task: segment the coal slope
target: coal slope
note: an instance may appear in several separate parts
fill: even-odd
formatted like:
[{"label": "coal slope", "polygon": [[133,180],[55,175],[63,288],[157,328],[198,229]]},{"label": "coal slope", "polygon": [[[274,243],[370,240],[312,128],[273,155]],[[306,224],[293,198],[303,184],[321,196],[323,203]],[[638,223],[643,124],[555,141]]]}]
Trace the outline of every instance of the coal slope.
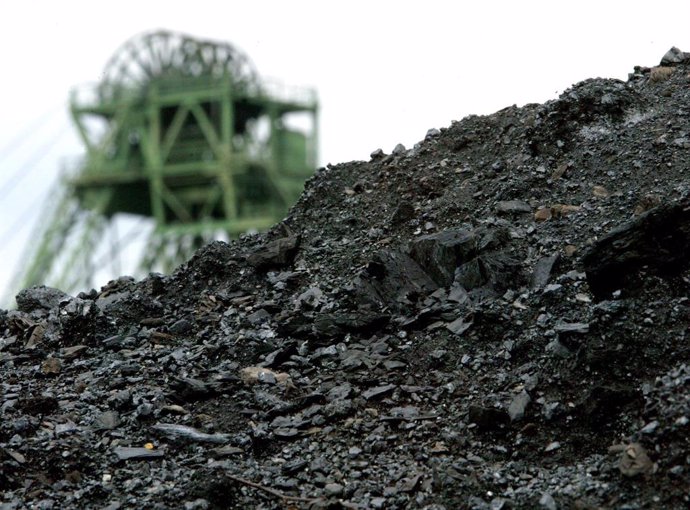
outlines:
[{"label": "coal slope", "polygon": [[140,282],[124,277],[75,298],[44,286],[20,292],[17,311],[0,311],[0,510],[27,508],[361,509],[681,509],[689,506],[690,468],[690,257],[690,55],[673,49],[656,68],[637,67],[627,81],[589,78],[545,104],[506,108],[490,116],[471,116],[444,129],[431,129],[416,147],[374,152],[370,160],[320,168],[287,218],[268,233],[206,246],[171,276],[153,274]]}]

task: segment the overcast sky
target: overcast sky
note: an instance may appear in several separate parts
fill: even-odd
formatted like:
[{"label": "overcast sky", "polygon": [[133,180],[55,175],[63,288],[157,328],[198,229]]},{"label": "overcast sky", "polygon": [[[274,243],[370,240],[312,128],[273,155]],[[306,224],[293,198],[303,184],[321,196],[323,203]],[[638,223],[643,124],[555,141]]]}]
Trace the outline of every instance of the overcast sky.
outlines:
[{"label": "overcast sky", "polygon": [[0,45],[2,73],[0,107],[0,295],[17,266],[25,245],[36,241],[31,232],[40,218],[41,204],[51,195],[61,161],[82,151],[66,112],[69,89],[85,82],[97,82],[109,57],[128,39],[141,32],[162,28],[229,42],[247,53],[262,76],[277,78],[289,84],[315,86],[320,96],[320,164],[366,159],[379,146],[388,152],[399,142],[411,147],[432,127],[443,127],[470,114],[488,114],[509,105],[548,101],[577,81],[598,76],[625,79],[635,65],[654,66],[672,45],[690,52],[690,2],[684,1],[475,1],[285,1],[128,1],[26,1],[5,3],[0,18]]}]

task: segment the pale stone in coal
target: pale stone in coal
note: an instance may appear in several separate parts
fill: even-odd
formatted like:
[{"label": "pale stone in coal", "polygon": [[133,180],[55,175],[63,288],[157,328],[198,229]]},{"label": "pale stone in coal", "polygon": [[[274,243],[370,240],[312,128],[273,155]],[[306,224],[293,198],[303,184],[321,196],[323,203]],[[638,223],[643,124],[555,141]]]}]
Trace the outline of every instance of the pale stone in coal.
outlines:
[{"label": "pale stone in coal", "polygon": [[239,448],[234,446],[224,446],[212,449],[211,452],[212,456],[216,458],[220,458],[232,456],[235,456],[244,452],[243,448]]},{"label": "pale stone in coal", "polygon": [[149,449],[142,447],[116,447],[113,451],[120,460],[146,460],[159,459],[164,457],[164,451]]},{"label": "pale stone in coal", "polygon": [[559,323],[554,326],[554,330],[561,336],[573,334],[585,334],[589,332],[589,324],[585,323]]},{"label": "pale stone in coal", "polygon": [[114,411],[107,411],[100,414],[97,419],[93,427],[98,430],[111,430],[116,428],[120,423],[120,419],[118,413]]},{"label": "pale stone in coal", "polygon": [[657,466],[650,458],[645,448],[640,443],[632,443],[619,448],[620,454],[618,465],[621,474],[627,477],[636,477],[640,475],[647,475],[656,471]]},{"label": "pale stone in coal", "polygon": [[661,60],[661,65],[665,65],[678,64],[683,62],[689,58],[690,56],[689,54],[682,51],[678,48],[674,46],[669,50],[665,53]]},{"label": "pale stone in coal", "polygon": [[544,287],[550,280],[554,266],[559,261],[559,256],[557,253],[550,256],[540,258],[535,265],[531,279],[531,287],[534,289],[539,289]]},{"label": "pale stone in coal", "polygon": [[389,370],[392,370],[404,368],[408,365],[407,364],[401,361],[391,360],[385,360],[383,363],[385,368]]},{"label": "pale stone in coal", "polygon": [[352,447],[350,447],[348,451],[348,455],[353,458],[357,457],[358,456],[362,453],[362,449],[358,447],[354,446]]},{"label": "pale stone in coal", "polygon": [[526,202],[519,200],[508,200],[506,201],[501,201],[497,202],[495,208],[498,213],[513,214],[528,213],[532,213],[532,207]]},{"label": "pale stone in coal", "polygon": [[522,392],[515,396],[511,402],[508,411],[509,416],[512,422],[519,421],[524,417],[525,413],[527,407],[531,401],[531,397],[529,395],[526,391],[522,391]]},{"label": "pale stone in coal", "polygon": [[207,442],[212,443],[227,443],[230,439],[229,435],[220,433],[212,434],[204,433],[192,427],[177,424],[159,423],[152,426],[151,429],[171,439],[183,439],[192,442],[198,442],[203,443]]},{"label": "pale stone in coal", "polygon": [[275,429],[273,432],[274,436],[281,439],[292,439],[297,437],[301,434],[299,430],[295,428],[283,428],[279,429]]},{"label": "pale stone in coal", "polygon": [[544,509],[549,510],[557,510],[557,506],[555,501],[553,497],[549,494],[548,493],[544,493],[541,497],[539,501],[539,503]]},{"label": "pale stone in coal", "polygon": [[299,248],[300,241],[298,236],[291,235],[275,240],[258,249],[247,257],[247,262],[256,269],[261,271],[276,268],[281,268],[291,264],[295,257]]},{"label": "pale stone in coal", "polygon": [[640,431],[641,433],[646,434],[651,434],[655,432],[659,425],[660,424],[658,420],[654,420],[646,424]]},{"label": "pale stone in coal", "polygon": [[365,391],[362,394],[363,397],[368,400],[380,397],[392,392],[396,386],[392,384],[388,384],[386,385],[378,386]]},{"label": "pale stone in coal", "polygon": [[317,287],[311,287],[297,297],[297,305],[302,308],[315,308],[320,305],[324,298],[323,292]]},{"label": "pale stone in coal", "polygon": [[325,494],[329,497],[337,497],[342,495],[344,490],[343,485],[336,483],[327,483],[324,488]]},{"label": "pale stone in coal", "polygon": [[376,497],[372,499],[370,503],[372,507],[373,508],[377,509],[381,509],[385,507],[386,502],[386,498],[382,497]]},{"label": "pale stone in coal", "polygon": [[555,441],[550,443],[544,448],[544,452],[548,453],[556,450],[560,448],[561,447],[561,443],[557,441]]},{"label": "pale stone in coal", "polygon": [[202,498],[198,498],[197,500],[185,502],[184,506],[184,510],[205,510],[209,508],[211,504],[207,500]]},{"label": "pale stone in coal", "polygon": [[80,429],[75,423],[68,419],[65,423],[59,423],[55,425],[54,433],[56,437],[62,436],[68,434],[79,431]]},{"label": "pale stone in coal", "polygon": [[257,378],[258,382],[266,384],[276,384],[277,380],[274,373],[271,371],[263,371],[258,374]]},{"label": "pale stone in coal", "polygon": [[446,324],[446,328],[451,332],[456,335],[460,336],[471,327],[472,323],[471,321],[467,321],[463,318],[458,318],[450,323]]}]

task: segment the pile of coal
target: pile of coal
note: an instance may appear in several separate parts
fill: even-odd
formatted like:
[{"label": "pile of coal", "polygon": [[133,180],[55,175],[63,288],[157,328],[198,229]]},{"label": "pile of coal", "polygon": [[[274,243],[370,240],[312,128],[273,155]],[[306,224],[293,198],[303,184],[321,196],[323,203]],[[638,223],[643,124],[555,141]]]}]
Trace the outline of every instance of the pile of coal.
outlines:
[{"label": "pile of coal", "polygon": [[463,119],[447,128],[431,129],[413,149],[375,150],[370,160],[320,168],[284,221],[266,233],[208,245],[170,276],[154,274],[138,282],[126,277],[75,297],[45,286],[24,290],[17,297],[18,309],[0,312],[0,509],[125,508],[243,509],[328,508],[443,509],[688,508],[690,479],[690,124],[690,58],[674,48],[656,68],[637,67],[627,81],[594,78],[577,84],[552,101]]}]

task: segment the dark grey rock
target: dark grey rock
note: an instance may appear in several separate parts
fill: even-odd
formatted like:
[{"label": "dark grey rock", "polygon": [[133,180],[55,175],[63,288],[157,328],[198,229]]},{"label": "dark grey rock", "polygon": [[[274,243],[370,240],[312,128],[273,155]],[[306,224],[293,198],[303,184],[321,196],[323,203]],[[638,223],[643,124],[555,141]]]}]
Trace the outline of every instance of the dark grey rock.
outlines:
[{"label": "dark grey rock", "polygon": [[456,269],[463,263],[472,259],[478,253],[477,238],[474,232],[464,229],[453,229],[420,237],[411,244],[410,255],[429,276],[434,280],[437,285],[444,287],[449,286],[453,281]]},{"label": "dark grey rock", "polygon": [[398,309],[403,309],[413,303],[411,297],[428,295],[438,288],[438,284],[433,281],[412,258],[403,253],[395,251],[381,251],[374,255],[365,272],[355,280],[354,285],[360,300],[394,307]]},{"label": "dark grey rock", "polygon": [[690,59],[690,55],[682,51],[677,47],[673,47],[661,58],[661,65],[666,65],[679,64],[685,61]]},{"label": "dark grey rock", "polygon": [[405,146],[403,144],[399,143],[394,148],[392,152],[392,155],[399,156],[405,154],[406,150]]},{"label": "dark grey rock", "polygon": [[250,323],[254,325],[258,325],[268,321],[271,317],[271,314],[266,310],[262,308],[248,315],[247,319]]},{"label": "dark grey rock", "polygon": [[612,292],[618,289],[629,289],[635,287],[635,281],[644,266],[645,271],[655,273],[663,277],[671,277],[690,267],[690,258],[686,256],[690,249],[690,195],[682,199],[655,207],[631,221],[615,229],[596,242],[585,254],[582,260],[590,289],[597,298],[602,299],[610,298]]},{"label": "dark grey rock", "polygon": [[407,222],[411,220],[415,217],[415,211],[414,206],[407,202],[402,202],[397,206],[392,215],[390,220],[393,225],[400,225]]},{"label": "dark grey rock", "polygon": [[503,409],[473,405],[469,409],[469,421],[477,425],[478,430],[484,432],[497,431],[505,428],[510,422],[510,418],[507,412]]},{"label": "dark grey rock", "polygon": [[40,310],[47,311],[57,307],[60,303],[68,301],[72,299],[69,295],[57,289],[41,285],[22,290],[16,295],[17,310],[27,313]]},{"label": "dark grey rock", "polygon": [[379,148],[375,150],[370,154],[371,159],[374,160],[382,158],[385,154],[383,150],[380,148]]},{"label": "dark grey rock", "polygon": [[170,326],[169,330],[172,334],[181,335],[187,334],[191,331],[193,326],[191,322],[185,319],[180,319],[174,323]]}]

